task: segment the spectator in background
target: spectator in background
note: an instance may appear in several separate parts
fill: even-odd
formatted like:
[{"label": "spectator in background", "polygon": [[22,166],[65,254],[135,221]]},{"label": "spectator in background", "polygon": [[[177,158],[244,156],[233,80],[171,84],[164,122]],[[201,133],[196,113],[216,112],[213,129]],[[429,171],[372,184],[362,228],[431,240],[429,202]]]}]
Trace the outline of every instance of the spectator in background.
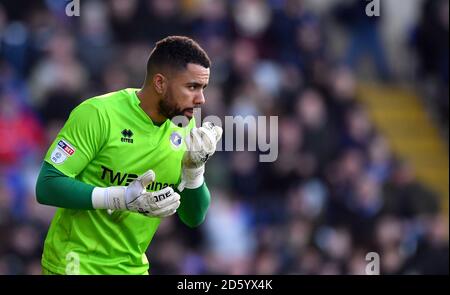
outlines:
[{"label": "spectator in background", "polygon": [[449,88],[448,84],[449,78],[449,2],[444,0],[428,0],[423,2],[420,20],[416,27],[414,28],[411,43],[417,54],[419,63],[417,79],[424,82],[418,85],[423,84],[421,91],[424,93],[425,101],[430,110],[435,114],[439,123],[443,126],[448,138],[449,118]]},{"label": "spectator in background", "polygon": [[[298,96],[298,100],[295,107],[297,117],[304,127],[303,132],[304,141],[303,148],[303,161],[299,166],[309,170],[302,176],[309,177],[317,175],[332,158],[337,147],[337,143],[336,132],[328,114],[323,97],[316,89],[306,89],[303,93]],[[310,168],[306,168],[308,165]]]},{"label": "spectator in background", "polygon": [[337,5],[334,12],[336,19],[349,30],[349,45],[344,59],[348,65],[353,69],[357,68],[358,63],[364,55],[369,55],[376,68],[378,77],[384,81],[388,81],[391,77],[391,75],[386,56],[384,44],[381,37],[379,25],[384,12],[380,12],[380,16],[374,17],[370,17],[366,15],[366,8],[367,2],[358,0],[354,0],[350,3]]},{"label": "spectator in background", "polygon": [[80,97],[82,90],[87,86],[88,74],[88,70],[75,56],[76,40],[64,30],[58,30],[48,42],[47,53],[33,69],[29,78],[32,101],[32,105],[40,111],[46,124],[55,121],[59,121],[63,122],[67,119],[70,112],[80,101]]},{"label": "spectator in background", "polygon": [[139,0],[112,0],[110,6],[109,15],[111,26],[111,31],[114,35],[114,41],[123,44],[128,43],[135,40],[140,37],[141,37],[141,33],[130,34],[130,32],[140,32],[141,30],[139,27],[139,19],[137,16],[139,8]]},{"label": "spectator in background", "polygon": [[42,127],[33,112],[25,108],[15,96],[14,93],[4,92],[0,91],[0,171],[6,185],[9,189],[9,193],[12,197],[11,208],[13,216],[18,220],[26,214],[26,209],[27,185],[25,181],[25,174],[22,170],[22,167],[27,167],[34,164],[34,160],[39,156],[43,149],[44,140]]},{"label": "spectator in background", "polygon": [[82,12],[83,16],[80,20],[80,30],[75,45],[69,55],[75,58],[75,51],[76,49],[83,66],[87,68],[91,79],[98,81],[105,66],[111,62],[112,54],[114,49],[112,41],[113,37],[113,33],[111,30],[111,24],[108,20],[108,11],[104,2],[100,1],[92,1],[83,3],[80,15]]},{"label": "spectator in background", "polygon": [[140,21],[139,28],[141,28],[144,38],[151,42],[155,42],[169,35],[186,35],[188,27],[186,16],[182,10],[181,1],[173,0],[141,0],[142,6],[139,10],[138,17]]},{"label": "spectator in background", "polygon": [[449,2],[444,0],[425,0],[421,10],[421,17],[418,26],[416,27],[413,41],[418,54],[420,65],[420,73],[426,78],[432,77],[444,81],[448,82],[449,44],[448,40],[449,24]]},{"label": "spectator in background", "polygon": [[406,218],[413,218],[422,215],[434,215],[438,213],[439,209],[438,201],[436,195],[418,181],[410,164],[403,161],[398,161],[395,165],[391,180],[386,183],[384,190],[385,208],[384,207],[385,212]]},{"label": "spectator in background", "polygon": [[[228,12],[227,1],[221,0],[215,1],[205,1],[196,7],[200,12],[196,15],[194,17],[192,24],[192,33],[200,40],[206,43],[213,38],[224,38],[226,42],[231,38],[232,30],[232,23],[229,17]],[[213,58],[212,54],[211,58]]]}]

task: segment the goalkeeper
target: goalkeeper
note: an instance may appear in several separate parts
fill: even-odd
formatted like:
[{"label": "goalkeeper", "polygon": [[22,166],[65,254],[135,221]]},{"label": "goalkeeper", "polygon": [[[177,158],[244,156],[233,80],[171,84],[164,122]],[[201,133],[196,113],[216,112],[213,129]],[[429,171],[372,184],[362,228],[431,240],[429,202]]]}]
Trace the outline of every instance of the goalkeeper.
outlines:
[{"label": "goalkeeper", "polygon": [[[148,274],[149,265],[145,253],[162,219],[176,213],[187,226],[195,227],[203,223],[210,201],[210,194],[203,177],[205,161],[214,153],[223,129],[208,122],[196,129],[192,109],[205,103],[203,90],[208,85],[210,70],[210,60],[202,48],[194,41],[186,37],[172,36],[159,41],[149,56],[145,81],[141,89],[125,89],[89,99],[75,108],[47,152],[36,185],[37,200],[42,204],[58,207],[49,229],[44,245],[42,264],[43,274]],[[177,126],[171,120],[176,116],[184,116],[190,120],[187,126]]]}]

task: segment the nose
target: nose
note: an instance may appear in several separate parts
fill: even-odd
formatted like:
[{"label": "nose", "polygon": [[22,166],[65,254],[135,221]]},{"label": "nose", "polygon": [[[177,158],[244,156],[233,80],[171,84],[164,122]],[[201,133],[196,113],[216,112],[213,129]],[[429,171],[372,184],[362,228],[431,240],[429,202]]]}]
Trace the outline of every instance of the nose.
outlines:
[{"label": "nose", "polygon": [[201,91],[195,96],[194,103],[196,105],[201,105],[205,103],[205,99],[203,91]]}]

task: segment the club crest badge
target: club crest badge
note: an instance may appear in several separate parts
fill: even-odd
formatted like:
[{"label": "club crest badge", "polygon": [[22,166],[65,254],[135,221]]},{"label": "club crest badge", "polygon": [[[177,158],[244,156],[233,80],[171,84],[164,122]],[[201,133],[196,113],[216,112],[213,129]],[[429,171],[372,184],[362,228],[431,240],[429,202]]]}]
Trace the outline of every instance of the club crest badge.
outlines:
[{"label": "club crest badge", "polygon": [[180,148],[180,147],[182,143],[182,136],[178,133],[175,130],[170,136],[170,142],[172,146],[176,149]]}]

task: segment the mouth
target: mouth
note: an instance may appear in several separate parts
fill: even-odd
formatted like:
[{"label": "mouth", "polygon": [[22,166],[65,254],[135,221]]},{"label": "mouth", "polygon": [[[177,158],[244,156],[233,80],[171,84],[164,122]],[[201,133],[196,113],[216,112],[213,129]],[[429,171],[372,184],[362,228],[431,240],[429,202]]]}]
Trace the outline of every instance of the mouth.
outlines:
[{"label": "mouth", "polygon": [[185,109],[183,113],[184,113],[184,115],[188,117],[192,117],[194,112],[194,109],[192,108],[189,108]]}]

